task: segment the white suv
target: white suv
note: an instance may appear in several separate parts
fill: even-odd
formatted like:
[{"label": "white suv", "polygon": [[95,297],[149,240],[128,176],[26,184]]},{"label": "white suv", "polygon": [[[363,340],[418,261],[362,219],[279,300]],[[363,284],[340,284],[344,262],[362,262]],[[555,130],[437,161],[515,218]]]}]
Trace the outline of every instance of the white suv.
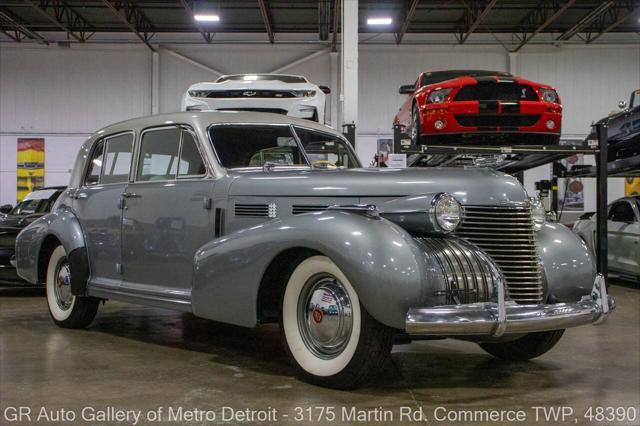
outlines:
[{"label": "white suv", "polygon": [[183,96],[181,110],[186,111],[199,111],[206,110],[227,111],[249,111],[277,113],[294,117],[308,119],[325,124],[325,94],[331,93],[327,86],[320,86],[310,83],[304,76],[277,74],[235,74],[222,76],[214,82],[204,82],[193,84]]}]

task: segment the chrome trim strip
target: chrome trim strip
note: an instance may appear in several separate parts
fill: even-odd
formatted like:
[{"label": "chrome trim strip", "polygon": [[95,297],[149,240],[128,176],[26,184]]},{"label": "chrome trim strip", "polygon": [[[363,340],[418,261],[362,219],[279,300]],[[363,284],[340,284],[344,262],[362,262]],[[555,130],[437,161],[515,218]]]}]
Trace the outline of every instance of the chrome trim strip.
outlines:
[{"label": "chrome trim strip", "polygon": [[477,303],[462,305],[449,305],[426,308],[413,308],[409,310],[406,317],[405,327],[407,334],[452,336],[461,335],[482,335],[498,337],[504,334],[517,334],[556,330],[589,324],[600,325],[615,307],[615,300],[607,295],[606,284],[603,276],[598,274],[595,278],[591,294],[574,303],[542,304],[523,305],[510,301],[500,301],[500,294],[497,303]]}]

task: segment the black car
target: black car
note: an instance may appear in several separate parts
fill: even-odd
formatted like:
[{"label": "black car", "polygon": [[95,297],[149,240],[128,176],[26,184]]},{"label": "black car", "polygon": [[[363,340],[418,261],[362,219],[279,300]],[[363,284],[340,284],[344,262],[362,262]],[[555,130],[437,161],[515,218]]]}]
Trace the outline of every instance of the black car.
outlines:
[{"label": "black car", "polygon": [[[609,153],[610,159],[617,159],[626,158],[636,155],[640,155],[640,89],[632,92],[628,104],[622,100],[619,105],[620,111],[599,120],[597,123],[608,121],[608,131]],[[587,140],[598,140],[597,135],[595,133],[595,128],[593,128]]]},{"label": "black car", "polygon": [[17,275],[15,268],[10,262],[14,252],[15,239],[20,231],[38,218],[48,213],[55,202],[66,187],[49,187],[36,190],[27,195],[27,197],[15,206],[7,205],[0,206],[0,285],[25,284]]}]

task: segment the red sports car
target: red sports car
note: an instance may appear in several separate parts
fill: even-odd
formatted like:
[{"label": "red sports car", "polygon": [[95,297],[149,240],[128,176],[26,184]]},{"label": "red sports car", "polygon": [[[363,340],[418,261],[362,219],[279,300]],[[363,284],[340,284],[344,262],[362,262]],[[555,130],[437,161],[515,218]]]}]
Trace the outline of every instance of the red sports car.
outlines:
[{"label": "red sports car", "polygon": [[450,70],[421,73],[414,84],[400,87],[400,93],[409,95],[394,119],[394,123],[402,125],[415,144],[468,143],[483,143],[501,145],[525,144],[534,145],[558,144],[561,131],[562,107],[558,93],[550,86],[534,82],[502,72],[479,70]]}]

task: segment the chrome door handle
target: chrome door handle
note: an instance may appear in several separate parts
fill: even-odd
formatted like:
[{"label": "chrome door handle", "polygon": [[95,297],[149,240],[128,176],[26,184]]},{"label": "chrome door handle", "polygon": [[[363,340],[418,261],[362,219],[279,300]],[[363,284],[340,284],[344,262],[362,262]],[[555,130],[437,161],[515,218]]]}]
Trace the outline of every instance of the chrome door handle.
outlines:
[{"label": "chrome door handle", "polygon": [[120,195],[124,198],[139,198],[142,197],[138,194],[130,192],[124,192]]}]

